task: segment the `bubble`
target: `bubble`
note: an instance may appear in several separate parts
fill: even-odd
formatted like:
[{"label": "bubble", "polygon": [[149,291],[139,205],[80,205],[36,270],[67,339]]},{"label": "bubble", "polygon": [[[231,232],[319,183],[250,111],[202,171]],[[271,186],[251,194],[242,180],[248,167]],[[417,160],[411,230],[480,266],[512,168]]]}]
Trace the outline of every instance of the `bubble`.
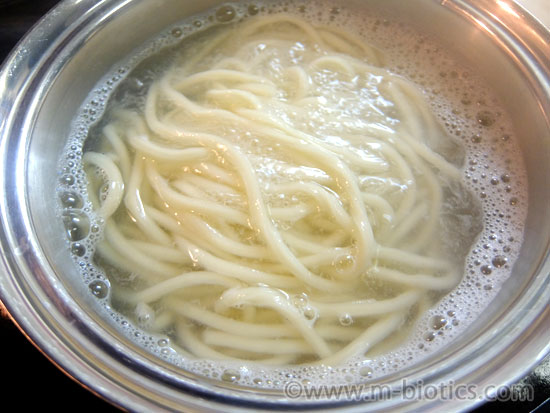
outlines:
[{"label": "bubble", "polygon": [[493,267],[492,267],[489,265],[483,265],[479,268],[482,274],[487,275],[491,274],[493,271]]},{"label": "bubble", "polygon": [[223,23],[228,22],[234,19],[236,15],[235,9],[231,6],[230,5],[226,5],[221,7],[217,10],[215,15],[217,21]]},{"label": "bubble", "polygon": [[312,307],[308,306],[303,309],[303,314],[306,319],[310,321],[316,319],[318,314],[317,313],[316,309],[315,309]]},{"label": "bubble", "polygon": [[353,267],[355,263],[355,259],[356,258],[351,255],[343,255],[334,260],[332,264],[339,273],[341,273]]},{"label": "bubble", "polygon": [[252,16],[258,14],[259,10],[259,8],[255,5],[249,5],[248,10],[248,14]]},{"label": "bubble", "polygon": [[70,241],[78,241],[83,239],[87,236],[89,232],[90,226],[89,218],[83,213],[79,211],[67,211],[63,213],[63,223],[64,223],[67,235]]},{"label": "bubble", "polygon": [[477,135],[472,136],[471,141],[474,143],[480,143],[482,140],[482,138],[480,134],[475,134]]},{"label": "bubble", "polygon": [[80,243],[76,242],[71,245],[71,252],[75,255],[79,257],[81,257],[85,255],[86,253],[86,249],[84,245]]},{"label": "bubble", "polygon": [[221,378],[223,381],[230,382],[235,382],[239,380],[240,380],[240,375],[238,371],[231,369],[226,369],[222,374]]},{"label": "bubble", "polygon": [[303,293],[299,293],[301,294],[297,294],[292,297],[292,301],[293,305],[300,309],[301,309],[307,306],[308,302],[308,298],[307,294]]},{"label": "bubble", "polygon": [[493,258],[492,263],[495,268],[500,268],[504,266],[507,262],[508,261],[507,257],[500,255],[498,255]]},{"label": "bubble", "polygon": [[435,330],[439,330],[447,325],[448,322],[445,317],[444,317],[440,315],[436,315],[431,318],[430,322],[430,326]]},{"label": "bubble", "polygon": [[143,327],[148,327],[154,318],[154,310],[146,303],[141,302],[136,305],[135,312],[139,325]]},{"label": "bubble", "polygon": [[344,326],[348,326],[352,324],[353,323],[353,319],[351,315],[347,313],[340,315],[339,320],[340,324]]},{"label": "bubble", "polygon": [[61,204],[62,202],[63,207],[77,209],[82,207],[83,203],[82,199],[77,193],[73,192],[63,192],[60,196]]},{"label": "bubble", "polygon": [[424,340],[430,342],[434,340],[435,338],[435,333],[431,332],[428,332],[423,335]]},{"label": "bubble", "polygon": [[75,182],[75,180],[74,176],[70,175],[63,175],[60,180],[61,183],[68,186],[72,186]]},{"label": "bubble", "polygon": [[495,120],[494,115],[489,111],[481,111],[477,113],[476,118],[479,124],[483,126],[488,127],[494,124]]},{"label": "bubble", "polygon": [[93,295],[98,298],[101,299],[107,297],[109,288],[108,288],[107,284],[102,281],[95,281],[89,284],[89,288]]},{"label": "bubble", "polygon": [[372,368],[368,366],[364,366],[359,369],[359,374],[364,377],[368,377],[368,378],[372,377],[373,372]]},{"label": "bubble", "polygon": [[511,198],[509,202],[510,204],[510,205],[514,206],[518,203],[518,199],[514,197],[512,198]]},{"label": "bubble", "polygon": [[168,339],[159,339],[157,342],[157,343],[160,347],[164,347],[168,345],[169,341]]},{"label": "bubble", "polygon": [[171,32],[172,36],[176,37],[180,37],[183,33],[181,29],[179,28],[173,28]]}]

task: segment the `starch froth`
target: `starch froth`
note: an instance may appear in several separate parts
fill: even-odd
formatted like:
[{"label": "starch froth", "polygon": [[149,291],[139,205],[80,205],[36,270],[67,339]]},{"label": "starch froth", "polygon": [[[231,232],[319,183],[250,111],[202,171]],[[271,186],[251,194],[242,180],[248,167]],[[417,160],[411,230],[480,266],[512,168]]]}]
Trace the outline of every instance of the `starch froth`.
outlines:
[{"label": "starch froth", "polygon": [[[526,176],[521,154],[505,112],[483,81],[435,43],[403,24],[352,9],[301,2],[255,3],[230,4],[192,18],[170,28],[104,78],[84,103],[60,162],[59,188],[60,212],[66,224],[70,247],[84,282],[122,332],[157,356],[200,375],[253,387],[281,388],[290,380],[297,380],[306,385],[353,383],[377,378],[413,365],[444,346],[463,333],[497,294],[502,284],[508,277],[521,245],[526,211]],[[413,334],[406,343],[390,352],[366,358],[357,356],[344,365],[336,367],[316,366],[269,367],[240,362],[217,362],[185,359],[174,349],[166,336],[153,335],[140,328],[147,324],[147,309],[142,309],[142,318],[134,323],[112,309],[109,294],[110,282],[93,260],[96,243],[101,240],[103,222],[94,214],[86,193],[86,179],[81,164],[84,143],[92,130],[104,121],[102,117],[111,99],[126,99],[127,105],[139,108],[143,106],[144,95],[152,79],[168,67],[172,58],[164,52],[182,39],[206,28],[239,20],[251,15],[282,12],[298,15],[315,23],[335,25],[349,31],[351,26],[367,42],[384,51],[388,69],[411,80],[421,87],[434,112],[448,133],[458,139],[465,147],[464,180],[468,188],[476,194],[482,205],[484,226],[483,231],[467,257],[462,282],[420,319]],[[132,69],[151,55],[163,55],[160,65],[135,73]],[[344,319],[342,325],[353,324],[353,320]],[[83,231],[80,223],[89,223]]]}]

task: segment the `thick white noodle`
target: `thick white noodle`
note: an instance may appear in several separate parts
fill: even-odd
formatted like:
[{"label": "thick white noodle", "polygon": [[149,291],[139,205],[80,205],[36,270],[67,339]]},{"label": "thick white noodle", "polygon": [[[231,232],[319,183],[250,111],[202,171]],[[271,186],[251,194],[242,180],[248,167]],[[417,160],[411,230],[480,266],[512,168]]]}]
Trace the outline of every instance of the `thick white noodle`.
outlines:
[{"label": "thick white noodle", "polygon": [[[220,360],[242,359],[267,364],[314,362],[335,365],[364,352],[398,332],[404,322],[427,308],[432,293],[450,289],[459,282],[458,270],[438,252],[439,224],[443,201],[442,181],[460,180],[460,170],[428,146],[436,139],[446,139],[416,86],[380,67],[382,54],[352,35],[331,27],[316,27],[294,16],[272,15],[247,20],[216,36],[151,84],[142,113],[119,109],[104,130],[104,151],[86,152],[83,160],[91,181],[89,195],[99,215],[105,220],[104,239],[97,249],[102,259],[138,280],[139,290],[114,288],[119,300],[135,306],[137,314],[154,313],[149,326],[153,331],[172,330],[183,355]],[[348,119],[346,99],[357,98],[367,84],[376,88],[394,108],[388,113],[369,100],[365,119]],[[302,52],[297,60],[290,57],[292,47]]]}]

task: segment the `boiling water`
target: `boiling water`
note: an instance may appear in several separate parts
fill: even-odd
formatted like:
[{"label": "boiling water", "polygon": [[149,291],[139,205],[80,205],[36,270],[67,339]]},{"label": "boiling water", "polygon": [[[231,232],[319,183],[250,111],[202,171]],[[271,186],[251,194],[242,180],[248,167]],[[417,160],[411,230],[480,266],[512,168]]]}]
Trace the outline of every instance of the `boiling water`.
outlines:
[{"label": "boiling water", "polygon": [[[341,7],[316,5],[306,2],[262,3],[257,2],[226,5],[167,29],[164,33],[107,75],[85,102],[60,162],[60,181],[58,193],[71,250],[85,283],[117,325],[125,334],[158,356],[186,369],[206,376],[250,386],[280,388],[290,379],[300,380],[305,384],[356,382],[382,376],[414,364],[459,336],[483,312],[508,276],[521,246],[526,208],[526,174],[517,142],[505,112],[483,81],[434,42],[403,24]],[[214,362],[184,359],[174,348],[168,336],[153,335],[140,329],[138,319],[135,323],[113,309],[110,299],[110,282],[93,258],[96,243],[101,240],[102,222],[93,212],[86,194],[86,178],[81,166],[82,152],[97,145],[93,138],[110,119],[101,116],[117,101],[124,101],[126,106],[139,108],[152,80],[158,77],[174,60],[173,47],[182,39],[216,25],[229,23],[248,16],[280,12],[298,15],[312,22],[333,25],[359,34],[366,42],[385,52],[387,69],[409,79],[421,87],[434,112],[449,133],[457,138],[465,148],[463,175],[465,184],[479,199],[483,212],[483,231],[467,255],[463,281],[417,322],[417,328],[407,342],[388,352],[351,360],[344,365],[335,367],[303,366],[269,368],[241,362]],[[447,241],[447,249],[464,249],[459,234]],[[155,64],[147,64],[154,54]]]}]

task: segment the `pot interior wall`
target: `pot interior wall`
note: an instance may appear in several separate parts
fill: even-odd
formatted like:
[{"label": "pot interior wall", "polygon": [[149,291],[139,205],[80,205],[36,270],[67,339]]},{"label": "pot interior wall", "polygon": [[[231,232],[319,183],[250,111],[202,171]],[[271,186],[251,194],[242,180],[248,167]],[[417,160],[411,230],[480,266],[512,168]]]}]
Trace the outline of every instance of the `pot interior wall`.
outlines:
[{"label": "pot interior wall", "polygon": [[[95,21],[96,27],[92,30],[88,24],[83,32],[69,37],[65,43],[56,46],[57,59],[53,60],[50,68],[44,70],[44,77],[54,79],[50,87],[38,91],[36,97],[43,97],[43,101],[36,117],[28,150],[28,178],[26,191],[37,239],[54,277],[58,278],[68,294],[80,303],[82,310],[98,323],[114,334],[107,317],[99,316],[103,312],[82,283],[74,262],[69,253],[61,222],[58,217],[54,198],[56,183],[59,178],[56,166],[78,108],[97,82],[122,57],[129,55],[136,47],[168,26],[189,15],[212,7],[216,1],[143,0],[130,2],[123,2],[106,17],[101,14],[104,5],[100,4],[86,16],[80,17],[83,22]],[[527,167],[529,184],[529,207],[524,245],[511,277],[485,314],[454,345],[433,356],[434,361],[445,359],[454,351],[467,345],[481,334],[495,328],[495,324],[502,315],[515,311],[518,301],[532,285],[544,276],[537,273],[547,252],[550,232],[548,214],[550,202],[550,187],[547,183],[550,165],[549,131],[547,115],[543,111],[549,104],[541,101],[541,93],[521,61],[510,59],[506,51],[494,39],[491,34],[437,2],[425,1],[366,1],[352,2],[363,7],[382,8],[400,18],[408,20],[423,30],[427,27],[444,45],[475,66],[504,102],[519,136]],[[124,345],[132,346],[126,339],[120,338]]]}]

